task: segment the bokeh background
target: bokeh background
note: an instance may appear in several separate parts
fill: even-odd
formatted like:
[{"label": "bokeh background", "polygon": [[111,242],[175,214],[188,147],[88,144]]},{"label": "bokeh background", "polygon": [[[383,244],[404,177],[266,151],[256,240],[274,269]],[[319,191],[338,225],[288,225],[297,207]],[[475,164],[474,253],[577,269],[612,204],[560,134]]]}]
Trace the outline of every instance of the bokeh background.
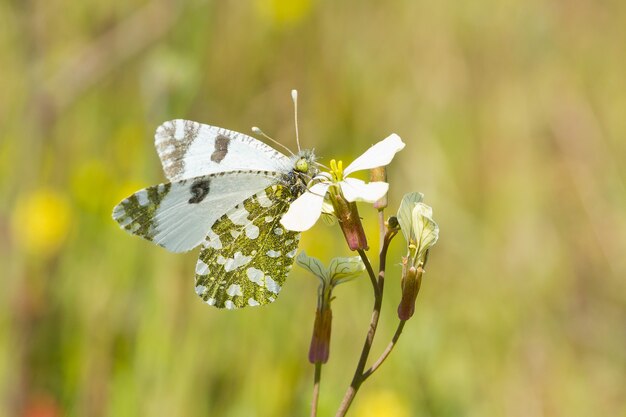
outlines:
[{"label": "bokeh background", "polygon": [[[433,249],[414,318],[408,323],[396,351],[360,392],[351,411],[353,416],[626,416],[626,84],[626,1],[489,0],[468,2],[320,0],[132,1],[7,0],[0,3],[0,376],[0,415],[38,417],[71,416],[307,416],[311,393],[312,369],[306,360],[315,304],[317,280],[300,269],[293,270],[279,300],[269,307],[233,312],[219,311],[206,307],[192,290],[196,252],[176,256],[122,232],[110,218],[111,207],[131,192],[164,180],[151,135],[164,120],[181,117],[247,132],[254,124],[294,148],[291,88],[300,90],[300,129],[303,145],[315,148],[325,163],[332,157],[348,161],[393,131],[408,143],[389,168],[391,214],[405,192],[422,191],[441,229],[440,242]],[[365,277],[337,289],[331,357],[323,372],[320,415],[332,415],[348,385],[369,320],[372,299],[369,282]],[[372,355],[379,353],[394,332],[399,294],[398,265],[405,246],[400,237],[393,243],[382,321]],[[320,224],[303,236],[301,248],[320,259],[349,255],[338,229]],[[363,205],[361,209],[376,253],[374,210]]]}]

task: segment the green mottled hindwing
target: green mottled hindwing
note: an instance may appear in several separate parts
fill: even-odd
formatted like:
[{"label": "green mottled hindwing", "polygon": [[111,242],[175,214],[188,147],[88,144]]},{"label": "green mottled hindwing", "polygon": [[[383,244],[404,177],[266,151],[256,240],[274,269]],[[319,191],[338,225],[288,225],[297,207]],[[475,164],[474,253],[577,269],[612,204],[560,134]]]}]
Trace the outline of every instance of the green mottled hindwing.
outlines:
[{"label": "green mottled hindwing", "polygon": [[299,240],[299,233],[287,230],[280,224],[280,219],[288,209],[290,203],[295,197],[289,187],[279,184],[275,184],[252,196],[230,210],[213,224],[202,247],[196,269],[196,292],[207,304],[222,308],[232,309],[267,304],[275,300],[293,264]]}]

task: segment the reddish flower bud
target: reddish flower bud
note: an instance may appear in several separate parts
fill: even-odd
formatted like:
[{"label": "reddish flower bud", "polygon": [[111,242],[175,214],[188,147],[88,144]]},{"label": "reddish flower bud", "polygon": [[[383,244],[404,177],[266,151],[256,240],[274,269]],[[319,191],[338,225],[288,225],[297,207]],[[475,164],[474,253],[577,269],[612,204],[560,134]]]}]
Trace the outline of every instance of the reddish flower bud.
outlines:
[{"label": "reddish flower bud", "polygon": [[333,193],[331,196],[331,200],[333,204],[334,211],[347,243],[351,250],[359,250],[357,249],[367,250],[368,246],[366,237],[358,211],[356,203],[346,201],[344,197],[339,193]]},{"label": "reddish flower bud", "polygon": [[330,342],[332,319],[332,312],[329,306],[323,306],[316,310],[313,332],[309,353],[309,362],[314,364],[319,363],[323,364],[327,362],[329,357]]},{"label": "reddish flower bud", "polygon": [[423,271],[422,266],[414,267],[408,267],[406,257],[403,260],[403,274],[401,283],[402,291],[402,298],[398,307],[398,315],[401,320],[407,320],[414,314],[416,298],[419,292],[421,284]]}]

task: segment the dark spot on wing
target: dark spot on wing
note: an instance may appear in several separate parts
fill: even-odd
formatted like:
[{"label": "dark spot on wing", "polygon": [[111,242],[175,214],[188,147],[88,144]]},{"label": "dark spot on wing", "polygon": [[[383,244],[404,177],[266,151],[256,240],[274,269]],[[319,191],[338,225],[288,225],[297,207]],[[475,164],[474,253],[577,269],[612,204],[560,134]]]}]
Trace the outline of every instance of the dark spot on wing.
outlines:
[{"label": "dark spot on wing", "polygon": [[[200,128],[200,124],[192,121],[184,120],[176,120],[162,126],[162,132],[159,136],[156,146],[163,162],[164,170],[168,178],[176,178],[184,172],[184,158],[190,146],[196,139],[199,133]],[[177,126],[183,122],[183,137],[176,137]]]},{"label": "dark spot on wing", "polygon": [[210,158],[212,162],[220,163],[225,157],[228,152],[228,147],[230,142],[230,138],[222,135],[218,135],[215,140],[215,149]]},{"label": "dark spot on wing", "polygon": [[210,181],[207,179],[199,179],[192,184],[190,189],[192,196],[188,201],[191,204],[197,204],[203,201],[208,194],[210,189]]}]

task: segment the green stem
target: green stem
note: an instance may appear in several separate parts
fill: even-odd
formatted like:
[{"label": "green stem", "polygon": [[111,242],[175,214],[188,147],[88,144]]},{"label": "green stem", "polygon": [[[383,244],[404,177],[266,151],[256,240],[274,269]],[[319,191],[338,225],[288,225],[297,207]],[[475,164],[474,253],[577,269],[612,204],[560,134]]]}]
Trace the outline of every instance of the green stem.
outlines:
[{"label": "green stem", "polygon": [[377,298],[379,291],[379,285],[376,279],[376,276],[372,266],[364,250],[362,249],[357,249],[357,253],[358,252],[366,268],[369,277],[372,284],[375,295]]},{"label": "green stem", "polygon": [[[373,269],[364,251],[359,249],[358,252],[365,265],[371,280],[374,287],[374,304],[369,327],[352,381],[345,394],[335,417],[343,417],[347,412],[362,383],[366,379],[364,371],[374,338],[379,320],[383,297],[386,262],[386,258],[389,245],[394,236],[397,234],[397,230],[386,230],[382,242],[379,259],[379,267],[378,280],[375,279]],[[380,215],[379,219],[384,222],[384,217]]]},{"label": "green stem", "polygon": [[395,346],[403,330],[406,321],[401,320],[391,341],[381,355],[371,367],[363,373],[363,381],[365,380],[378,369],[389,355]]},{"label": "green stem", "polygon": [[385,238],[387,229],[385,223],[384,212],[383,208],[378,210],[379,230],[379,240],[380,244],[379,253],[383,251],[383,247],[385,243]]},{"label": "green stem", "polygon": [[321,378],[321,373],[322,363],[315,363],[315,371],[314,380],[313,395],[311,409],[311,417],[316,417],[317,413],[319,394]]},{"label": "green stem", "polygon": [[363,374],[376,331],[380,314],[380,310],[382,303],[382,289],[380,286],[376,286],[374,305],[370,322],[369,328],[353,378],[349,387],[346,392],[335,417],[343,417],[347,412],[363,381]]}]

